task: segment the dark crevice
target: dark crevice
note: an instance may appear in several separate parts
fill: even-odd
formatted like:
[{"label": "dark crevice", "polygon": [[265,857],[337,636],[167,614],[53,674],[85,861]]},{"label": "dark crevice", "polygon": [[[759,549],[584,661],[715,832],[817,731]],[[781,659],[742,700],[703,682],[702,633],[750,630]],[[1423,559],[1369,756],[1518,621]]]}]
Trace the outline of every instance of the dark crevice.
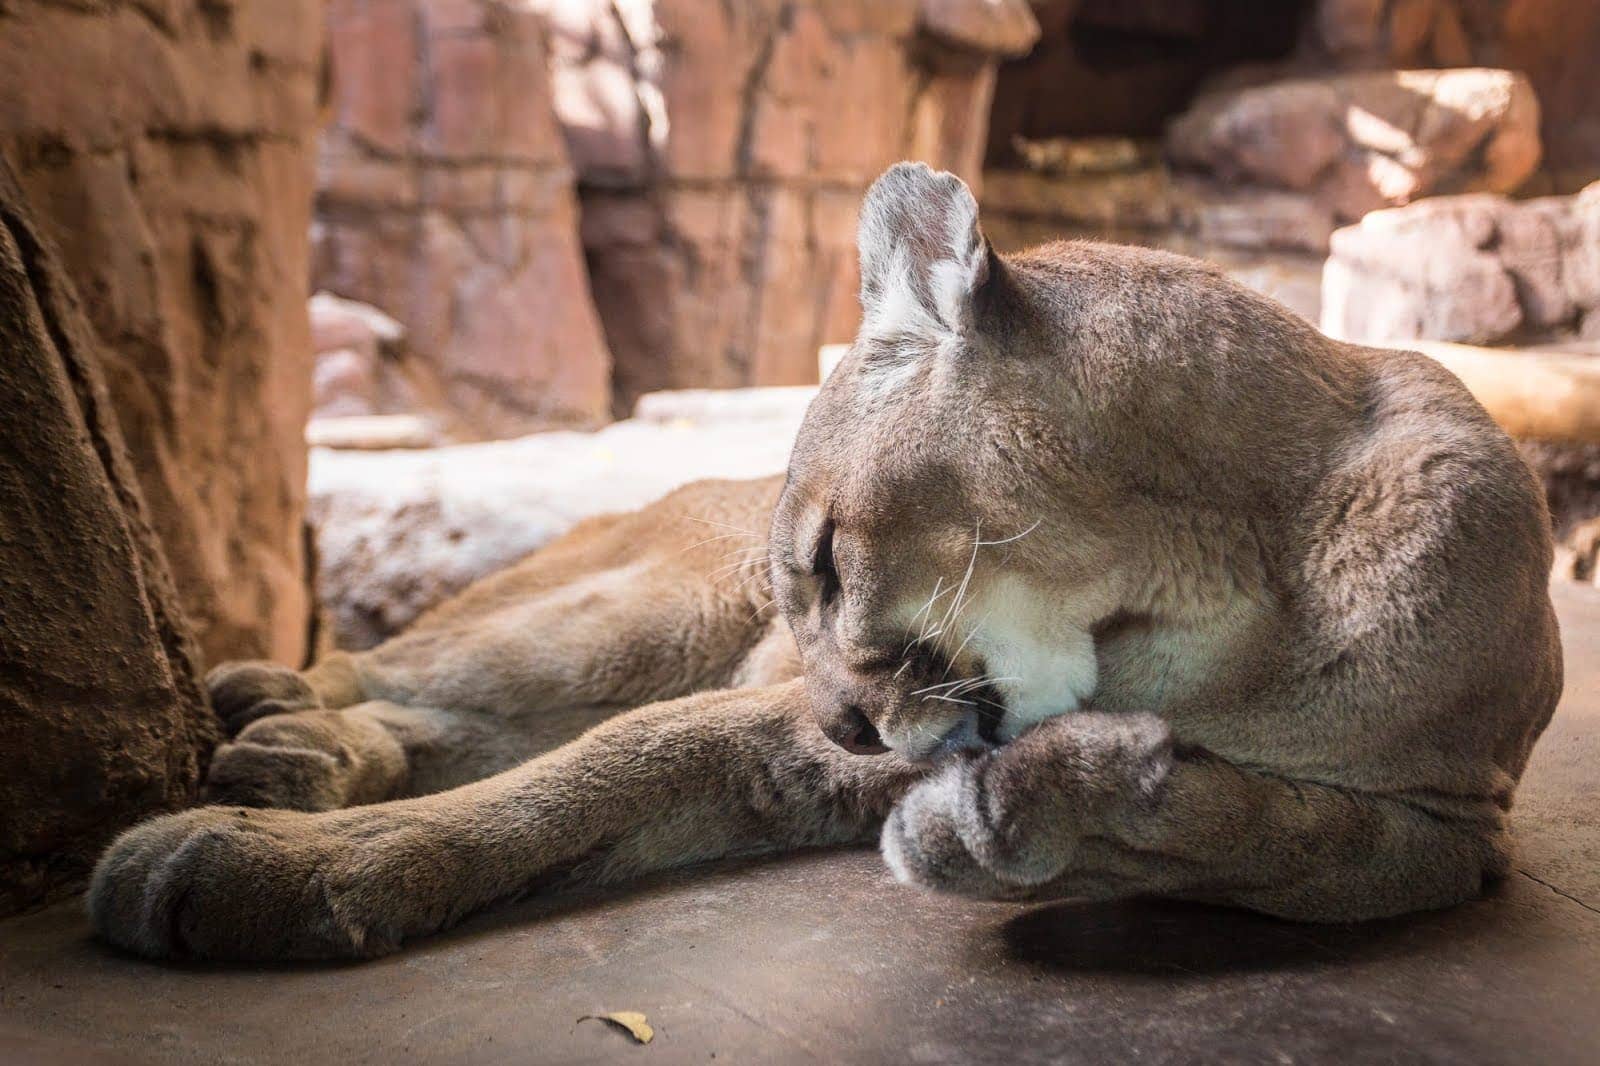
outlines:
[{"label": "dark crevice", "polygon": [[740,91],[740,128],[737,136],[734,161],[736,172],[742,176],[750,175],[752,168],[752,155],[759,111],[758,98],[776,52],[779,39],[791,31],[794,22],[795,5],[791,1],[783,5],[773,22],[772,27],[763,39]]},{"label": "dark crevice", "polygon": [[1002,64],[997,79],[986,152],[986,166],[1013,166],[1021,163],[1013,138],[1037,139],[1086,136],[1158,137],[1169,119],[1186,110],[1212,77],[1245,64],[1278,62],[1291,54],[1315,5],[1307,0],[1173,0],[1164,3],[1128,5],[1124,0],[1081,0],[1069,18],[1044,25],[1044,36],[1028,55]]},{"label": "dark crevice", "polygon": [[223,41],[232,37],[234,12],[230,0],[198,0],[195,10],[210,37],[215,41]]},{"label": "dark crevice", "polygon": [[208,341],[221,335],[224,328],[225,317],[222,307],[221,288],[215,266],[205,243],[196,235],[191,245],[191,279],[196,296],[197,308],[203,331]]}]

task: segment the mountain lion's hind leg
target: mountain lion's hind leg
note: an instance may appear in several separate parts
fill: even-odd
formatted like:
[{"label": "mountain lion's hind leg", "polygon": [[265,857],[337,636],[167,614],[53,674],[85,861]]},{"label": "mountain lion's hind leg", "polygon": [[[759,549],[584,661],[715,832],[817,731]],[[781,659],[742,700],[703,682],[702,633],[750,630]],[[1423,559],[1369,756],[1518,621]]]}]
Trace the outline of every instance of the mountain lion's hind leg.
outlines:
[{"label": "mountain lion's hind leg", "polygon": [[500,772],[536,752],[542,713],[560,708],[625,708],[735,683],[741,662],[773,627],[766,599],[764,534],[777,482],[753,481],[692,484],[637,512],[588,520],[524,561],[478,582],[426,615],[402,634],[367,652],[333,655],[302,675],[270,663],[226,663],[207,677],[213,703],[233,741],[217,750],[204,795],[209,802],[321,810],[436,791]]}]

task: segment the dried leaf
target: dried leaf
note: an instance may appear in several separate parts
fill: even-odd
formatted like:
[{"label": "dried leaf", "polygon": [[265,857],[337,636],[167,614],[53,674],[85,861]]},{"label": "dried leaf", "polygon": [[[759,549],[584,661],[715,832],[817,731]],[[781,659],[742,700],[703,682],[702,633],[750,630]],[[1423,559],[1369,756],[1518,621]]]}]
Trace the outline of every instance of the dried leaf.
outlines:
[{"label": "dried leaf", "polygon": [[590,1019],[603,1021],[624,1032],[641,1045],[650,1043],[654,1036],[654,1029],[649,1025],[645,1014],[633,1011],[618,1011],[601,1014],[585,1015],[579,1018],[579,1022]]}]

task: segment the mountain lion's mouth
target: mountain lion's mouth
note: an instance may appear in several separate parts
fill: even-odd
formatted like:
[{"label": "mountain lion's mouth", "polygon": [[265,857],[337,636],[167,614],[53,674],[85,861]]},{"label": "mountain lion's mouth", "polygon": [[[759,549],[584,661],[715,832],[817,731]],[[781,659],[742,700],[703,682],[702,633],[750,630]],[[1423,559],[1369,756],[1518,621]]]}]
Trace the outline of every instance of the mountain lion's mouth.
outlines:
[{"label": "mountain lion's mouth", "polygon": [[1000,731],[1006,712],[1002,697],[990,686],[966,693],[963,701],[973,705],[950,726],[932,749],[916,761],[933,763],[960,754],[973,754],[996,749],[1004,744]]},{"label": "mountain lion's mouth", "polygon": [[1003,695],[991,684],[985,684],[970,694],[976,706],[974,710],[977,720],[977,736],[991,746],[998,746],[1000,742],[999,731],[1005,717],[1006,711]]},{"label": "mountain lion's mouth", "polygon": [[908,685],[915,686],[909,694],[909,702],[915,706],[919,697],[929,707],[947,708],[951,704],[961,705],[964,710],[929,749],[923,749],[922,744],[889,741],[890,745],[915,761],[932,762],[959,752],[973,752],[995,749],[1004,743],[1002,728],[1007,716],[1006,698],[988,674],[982,660],[970,665],[976,669],[956,673],[949,659],[937,648],[920,643],[910,650],[902,673],[909,673]]}]

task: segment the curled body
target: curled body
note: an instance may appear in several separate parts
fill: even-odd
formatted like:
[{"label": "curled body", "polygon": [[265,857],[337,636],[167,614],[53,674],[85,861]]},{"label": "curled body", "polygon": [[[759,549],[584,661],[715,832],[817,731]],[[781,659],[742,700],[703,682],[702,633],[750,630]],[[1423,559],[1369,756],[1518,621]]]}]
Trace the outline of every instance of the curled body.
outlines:
[{"label": "curled body", "polygon": [[[999,899],[1152,894],[1230,904],[1302,920],[1354,920],[1458,903],[1508,867],[1505,814],[1526,760],[1561,691],[1560,645],[1545,583],[1552,551],[1542,494],[1510,443],[1454,377],[1422,356],[1340,344],[1198,261],[1146,250],[1074,241],[1002,258],[983,239],[971,193],[953,176],[902,163],[879,178],[861,208],[863,327],[807,414],[785,478],[693,484],[636,513],[591,520],[511,569],[482,581],[376,650],[332,657],[301,675],[266,663],[225,664],[211,674],[212,699],[231,732],[209,772],[206,807],[153,820],[120,837],[97,868],[89,906],[101,934],[145,955],[266,958],[374,955],[491,902],[557,882],[598,882],[736,853],[876,839],[902,882]],[[573,707],[616,709],[615,717],[554,752],[533,751],[531,722]]]}]

